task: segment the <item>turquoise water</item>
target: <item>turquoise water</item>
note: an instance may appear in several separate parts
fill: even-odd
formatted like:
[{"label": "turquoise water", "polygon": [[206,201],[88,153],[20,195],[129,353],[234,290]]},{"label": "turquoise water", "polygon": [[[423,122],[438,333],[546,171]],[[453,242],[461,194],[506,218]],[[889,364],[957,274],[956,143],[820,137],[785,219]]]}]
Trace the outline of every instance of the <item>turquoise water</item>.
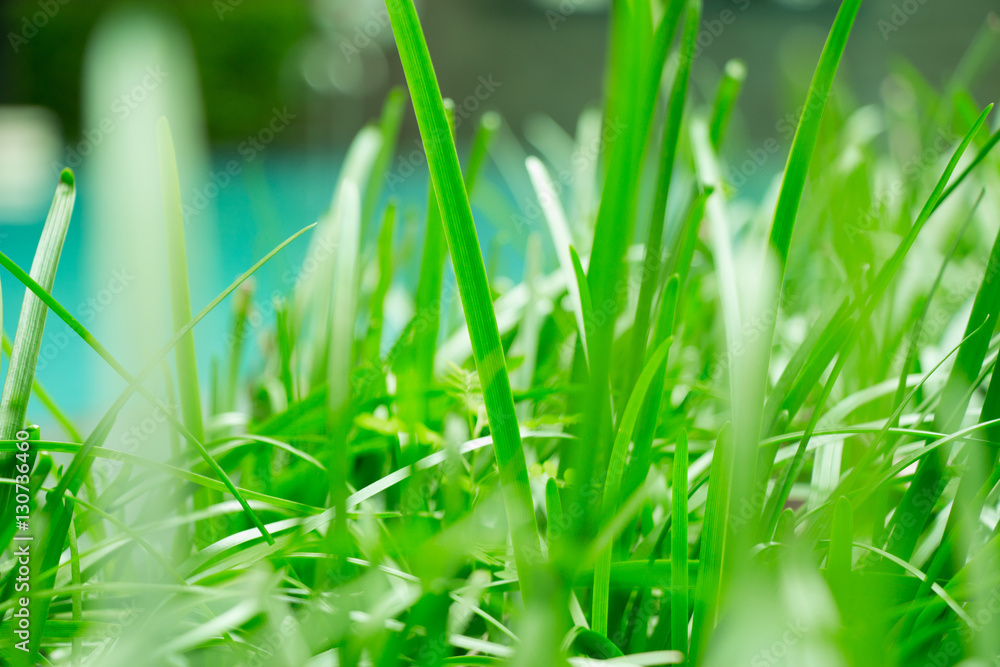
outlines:
[{"label": "turquoise water", "polygon": [[[340,165],[340,157],[324,158],[276,152],[269,153],[261,172],[244,172],[219,191],[206,212],[206,219],[213,219],[219,251],[216,260],[188,266],[192,276],[192,306],[195,313],[278,243],[320,217],[328,208]],[[93,387],[120,386],[113,373],[60,319],[49,316],[36,376],[63,409],[89,429],[110,404]],[[90,277],[98,266],[103,274],[113,278],[115,267],[100,267],[100,258],[86,258],[90,188],[86,163],[77,171],[78,197],[52,295],[86,325],[91,314],[119,283],[109,282],[108,290],[95,292]],[[396,228],[397,263],[404,268],[396,272],[396,282],[412,284],[414,280],[427,195],[427,176],[420,170],[395,187],[391,194],[404,202]],[[266,321],[273,311],[267,304],[273,292],[288,293],[289,281],[305,255],[309,240],[308,234],[294,242],[255,276],[257,283],[256,300]],[[225,349],[224,337],[231,326],[231,303],[224,302],[195,329],[203,385],[207,385],[210,362]],[[32,224],[12,225],[0,220],[3,250],[24,269],[29,269],[47,209],[41,206]],[[12,338],[24,293],[24,287],[6,272],[2,275],[4,328]],[[489,260],[495,229],[482,209],[476,207],[480,238]],[[520,275],[520,252],[509,247],[497,255],[509,275]],[[213,172],[221,169],[234,155],[224,151],[213,156]],[[28,417],[44,425],[51,422],[36,404]],[[251,372],[255,362],[251,353],[243,366]],[[198,255],[189,248],[189,259]],[[489,180],[499,181],[492,173]]]},{"label": "turquoise water", "polygon": [[[322,159],[275,153],[269,155],[260,175],[242,173],[220,191],[203,214],[205,220],[213,220],[219,251],[216,261],[190,266],[192,284],[200,287],[192,295],[193,310],[199,310],[279,241],[319,218],[327,209],[339,167],[339,159]],[[109,370],[101,370],[102,362],[61,320],[49,315],[36,377],[68,413],[82,420],[84,426],[97,419],[93,412],[107,406],[95,404],[95,393],[88,387],[115,377]],[[115,267],[100,267],[100,258],[86,258],[90,190],[86,163],[77,173],[78,196],[52,295],[85,324],[122,282],[109,282],[107,290],[95,292],[87,271],[114,276]],[[25,269],[29,269],[47,208],[39,209],[35,224],[2,224],[4,252]],[[223,338],[229,326],[231,309],[227,301],[196,328],[196,340],[202,368],[208,370],[211,358],[224,349]],[[295,267],[304,255],[309,241],[307,235],[286,248],[274,264],[257,273],[258,293],[270,295],[281,282],[281,273]],[[4,329],[12,338],[25,289],[11,275],[2,274]],[[248,180],[258,184],[266,181],[264,204],[252,202],[248,192]],[[416,175],[407,186],[406,197],[416,197],[426,186]],[[213,171],[219,170],[232,157],[227,151],[214,155]],[[262,231],[261,217],[269,218],[274,227],[270,235]],[[35,408],[31,418],[46,423]],[[120,276],[127,285],[129,275]]]}]

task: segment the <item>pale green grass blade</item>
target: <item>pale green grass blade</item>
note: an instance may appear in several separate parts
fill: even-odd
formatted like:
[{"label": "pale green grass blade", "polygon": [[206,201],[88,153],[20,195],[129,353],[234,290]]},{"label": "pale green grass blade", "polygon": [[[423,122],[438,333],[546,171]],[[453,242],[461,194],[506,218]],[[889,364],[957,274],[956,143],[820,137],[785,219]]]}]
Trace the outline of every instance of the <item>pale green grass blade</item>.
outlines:
[{"label": "pale green grass blade", "polygon": [[502,124],[501,115],[491,110],[483,114],[478,123],[468,161],[464,172],[467,192],[470,198],[472,197],[478,182],[491,147]]},{"label": "pale green grass blade", "polygon": [[584,314],[585,310],[582,303],[581,290],[575,271],[570,249],[573,244],[573,239],[570,228],[556,189],[545,165],[537,157],[529,156],[526,160],[526,167],[540,205],[569,295],[578,332],[586,359],[589,363],[587,319]]},{"label": "pale green grass blade", "polygon": [[371,185],[372,168],[384,143],[380,130],[367,125],[356,136],[347,153],[331,201],[329,210],[323,215],[311,240],[297,280],[290,323],[296,350],[302,360],[304,374],[309,386],[299,388],[303,390],[324,384],[327,380],[328,364],[334,317],[333,313],[335,262],[338,254],[344,223],[338,218],[345,189],[350,186],[358,193],[365,193]]},{"label": "pale green grass blade", "polygon": [[[171,314],[175,333],[192,319],[184,229],[184,223],[179,179],[173,142],[167,120],[161,117],[157,125],[157,139],[160,158],[161,174],[165,211],[167,260],[170,279]],[[174,351],[175,355],[181,407],[185,425],[199,441],[204,439],[204,428],[193,333],[189,333],[178,341]]]},{"label": "pale green grass blade", "polygon": [[334,266],[332,300],[331,307],[336,314],[332,322],[327,374],[328,396],[328,408],[331,413],[340,413],[349,402],[351,390],[350,373],[352,368],[354,335],[357,316],[357,299],[360,270],[359,260],[361,229],[361,205],[360,193],[353,183],[347,182],[343,187],[338,203],[339,207],[336,213],[339,229]]},{"label": "pale green grass blade", "polygon": [[[705,204],[712,235],[712,253],[718,278],[720,307],[724,326],[728,364],[730,402],[732,411],[734,471],[731,501],[735,507],[741,508],[752,502],[756,477],[755,467],[759,453],[759,438],[764,412],[764,390],[768,382],[767,372],[770,358],[770,335],[747,330],[762,323],[765,328],[773,326],[776,318],[773,306],[778,301],[779,281],[777,268],[768,250],[754,262],[744,261],[738,268],[734,258],[726,203],[721,188],[720,168],[711,143],[707,123],[702,119],[694,119],[691,129],[692,144],[698,173],[702,181],[714,190]],[[750,546],[751,531],[734,529],[734,554],[740,554]],[[752,515],[749,522],[752,528],[757,518]]]},{"label": "pale green grass blade", "polygon": [[381,348],[383,335],[385,298],[392,284],[393,272],[393,242],[397,212],[397,202],[390,201],[383,218],[377,245],[377,255],[379,271],[378,283],[372,293],[369,305],[369,329],[365,345],[365,360],[371,369],[381,367]]},{"label": "pale green grass blade", "polygon": [[[170,307],[174,333],[192,318],[184,226],[183,205],[174,145],[167,119],[161,117],[157,123],[157,143],[160,165],[161,186],[164,205],[165,246],[169,283]],[[194,337],[192,331],[179,340],[174,350],[180,408],[185,427],[200,441],[205,440],[205,434]],[[204,522],[195,533],[195,545],[202,546],[215,540],[217,533],[212,522]],[[196,509],[215,504],[219,499],[214,492],[202,492],[195,495],[194,504]]]},{"label": "pale green grass blade", "polygon": [[535,599],[530,576],[531,558],[540,553],[540,547],[528,479],[526,462],[517,425],[517,420],[489,286],[457,154],[428,50],[412,0],[387,0],[387,6],[426,152],[432,181],[444,221],[446,235],[465,312],[491,429],[522,590],[529,601]]},{"label": "pale green grass blade", "polygon": [[[32,391],[42,405],[60,425],[71,439],[78,442],[82,442],[83,436],[72,421],[53,399],[49,393],[40,383],[37,379],[34,379],[32,385]],[[2,333],[2,352],[10,358],[13,349],[13,345],[6,333]]]},{"label": "pale green grass blade", "polygon": [[728,337],[734,337],[741,329],[741,320],[738,291],[738,281],[730,234],[729,216],[723,190],[721,186],[721,170],[710,140],[707,122],[702,118],[692,119],[690,132],[697,173],[701,181],[711,192],[706,201],[705,210],[710,229],[712,254],[719,284],[719,305]]},{"label": "pale green grass blade", "polygon": [[336,523],[327,536],[334,555],[346,558],[349,547],[346,503],[349,492],[350,455],[348,449],[348,437],[352,424],[353,409],[351,372],[353,367],[355,332],[360,271],[359,261],[362,225],[361,194],[350,180],[343,184],[337,203],[338,242],[333,270],[333,283],[331,312],[337,314],[333,317],[327,365],[327,432],[330,437],[329,467],[330,503],[336,514]]},{"label": "pale green grass blade", "polygon": [[[47,310],[43,301],[28,290],[23,301],[0,404],[0,436],[4,439],[10,439],[23,428],[28,403],[41,346]],[[51,291],[73,209],[76,192],[74,175],[68,170],[64,170],[60,177],[35,255],[30,274],[45,292]],[[9,476],[4,464],[4,476]]]},{"label": "pale green grass blade", "polygon": [[[41,348],[47,312],[46,300],[28,290],[24,297],[0,402],[0,439],[11,439],[24,428],[27,409],[34,381],[34,375]],[[71,171],[65,170],[61,173],[31,268],[31,277],[46,295],[52,288],[70,221],[76,196],[75,178]],[[0,477],[12,478],[13,460],[12,455],[1,455],[0,460]],[[5,486],[0,492],[0,507],[6,511],[11,488]]]}]

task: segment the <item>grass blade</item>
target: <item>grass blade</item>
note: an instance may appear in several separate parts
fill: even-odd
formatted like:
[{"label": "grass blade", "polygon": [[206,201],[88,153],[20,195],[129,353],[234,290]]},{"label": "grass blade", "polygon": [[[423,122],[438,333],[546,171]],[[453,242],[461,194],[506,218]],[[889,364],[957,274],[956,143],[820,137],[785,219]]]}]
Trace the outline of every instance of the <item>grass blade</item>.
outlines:
[{"label": "grass blade", "polygon": [[466,316],[494,443],[504,497],[522,589],[527,599],[534,600],[530,574],[531,557],[541,552],[524,454],[517,424],[516,414],[489,286],[457,154],[429,53],[412,0],[386,0],[387,7],[409,87],[430,170],[431,178],[444,221],[445,231]]},{"label": "grass blade", "polygon": [[[979,375],[1000,313],[1000,235],[998,235],[990,255],[983,281],[975,299],[965,333],[965,340],[958,352],[954,366],[947,380],[935,413],[932,430],[944,433],[952,432],[960,426],[971,397],[969,388]],[[943,463],[949,456],[950,448],[943,448],[940,453],[923,459],[910,486],[904,494],[889,529],[894,536],[892,552],[908,561],[916,545],[916,541],[942,491]],[[906,526],[900,519],[905,516],[909,517]]]},{"label": "grass blade", "polygon": [[22,283],[79,336],[118,374],[129,383],[112,408],[107,412],[65,472],[49,498],[57,498],[68,490],[74,494],[82,483],[78,478],[89,461],[89,452],[107,437],[118,413],[133,392],[137,391],[160,408],[175,427],[197,447],[202,455],[248,514],[252,522],[259,528],[266,539],[270,537],[259,520],[225,473],[184,426],[173,418],[172,411],[143,389],[141,384],[160,364],[163,359],[180,339],[255,272],[287,245],[314,226],[310,225],[289,238],[237,279],[173,336],[170,340],[138,375],[132,377],[99,341],[56,300],[6,255],[0,251],[0,265]]},{"label": "grass blade", "polygon": [[[650,359],[638,380],[622,417],[615,438],[607,474],[607,479],[604,489],[602,525],[607,525],[613,517],[620,504],[619,494],[625,469],[625,462],[629,445],[633,438],[640,412],[647,397],[647,393],[653,380],[665,363],[672,339],[669,338],[661,343]],[[606,635],[608,626],[608,604],[610,571],[612,558],[613,544],[608,544],[602,551],[594,571],[593,603],[591,624],[594,631]]]},{"label": "grass blade", "polygon": [[406,109],[407,101],[405,90],[400,87],[394,87],[387,96],[383,106],[379,127],[382,137],[382,143],[376,156],[372,166],[371,186],[366,191],[363,204],[362,217],[362,223],[365,228],[371,225],[376,212],[386,179],[385,174],[397,148],[399,135]]},{"label": "grass blade", "polygon": [[[182,199],[174,145],[167,118],[160,118],[157,124],[157,140],[165,215],[166,254],[168,270],[172,325],[175,332],[192,318]],[[205,435],[194,336],[191,331],[179,340],[174,350],[180,406],[184,425],[198,441],[205,441]],[[207,521],[199,524],[195,532],[195,544],[201,547],[213,542],[218,538],[213,522]],[[194,505],[197,510],[217,503],[221,498],[216,492],[202,490],[195,494]]]},{"label": "grass blade", "polygon": [[[654,377],[639,419],[633,448],[623,485],[623,497],[629,497],[639,488],[648,475],[652,447],[663,398],[666,368],[662,366]],[[679,280],[675,273],[667,283],[662,298],[654,335],[654,345],[657,347],[673,333],[679,293]],[[630,537],[630,532],[626,531],[626,537]]]},{"label": "grass blade", "polygon": [[796,131],[786,167],[769,237],[769,243],[776,253],[779,263],[779,283],[784,274],[793,230],[809,169],[818,139],[823,115],[836,73],[858,12],[863,0],[843,0],[817,66]]},{"label": "grass blade", "polygon": [[679,50],[679,64],[670,95],[658,169],[657,183],[647,239],[636,313],[632,331],[631,359],[626,389],[630,390],[641,369],[643,361],[647,353],[647,336],[654,294],[660,283],[662,244],[668,204],[684,114],[689,80],[700,24],[702,0],[686,0],[685,19]]},{"label": "grass blade", "polygon": [[570,227],[552,180],[544,164],[537,157],[529,156],[526,160],[526,167],[544,216],[573,308],[573,312],[585,357],[589,364],[588,341],[588,321],[585,317],[580,288],[570,250],[573,243]]},{"label": "grass blade", "polygon": [[[162,117],[157,124],[157,139],[160,156],[162,185],[166,211],[166,250],[170,280],[171,312],[175,333],[192,319],[181,195],[175,152],[168,122]],[[200,440],[204,440],[204,428],[193,333],[189,332],[178,341],[175,352],[181,409],[186,427]]]},{"label": "grass blade", "polygon": [[[591,379],[587,391],[575,409],[584,415],[580,431],[586,434],[590,446],[573,448],[568,466],[578,472],[579,484],[573,484],[578,496],[583,490],[602,483],[613,443],[609,396],[615,326],[627,290],[623,280],[625,251],[633,233],[640,172],[667,52],[678,22],[683,0],[673,0],[652,37],[650,53],[646,54],[649,6],[623,2],[615,5],[609,92],[604,120],[608,150],[607,173],[598,209],[594,238],[602,241],[593,246],[587,276],[593,303],[598,304],[602,315],[595,323],[592,340],[588,341],[588,349],[594,353],[589,362]],[[587,509],[574,529],[575,536],[586,538],[593,527],[588,518],[600,515],[597,497],[584,505]],[[626,126],[621,137],[612,131],[615,124]]]},{"label": "grass blade", "polygon": [[714,627],[716,615],[720,602],[724,577],[727,573],[723,571],[728,531],[730,498],[733,474],[732,427],[727,423],[720,433],[716,443],[709,480],[708,498],[705,513],[705,524],[697,579],[688,665],[697,665],[709,631]]},{"label": "grass blade", "polygon": [[689,650],[688,637],[688,486],[687,482],[688,468],[688,441],[686,432],[682,430],[678,435],[674,458],[673,483],[671,493],[672,502],[671,551],[671,592],[670,596],[671,640],[671,648],[687,655]]},{"label": "grass blade", "polygon": [[826,383],[823,394],[818,401],[792,463],[787,468],[782,481],[768,500],[763,519],[769,535],[773,534],[778,518],[797,475],[809,441],[822,413],[824,404],[848,359],[847,352],[855,342],[891,283],[920,232],[935,209],[959,161],[992,110],[991,105],[982,114],[956,150],[917,219],[893,254],[876,276],[871,286],[862,298],[863,306],[858,316],[850,325],[850,329],[844,331],[843,342],[833,353],[839,352],[839,357]]},{"label": "grass blade", "polygon": [[713,107],[713,111],[710,123],[710,137],[712,144],[716,149],[720,147],[730,120],[731,114],[747,74],[746,66],[742,60],[736,59],[727,62],[724,69],[723,78],[719,86]]},{"label": "grass blade", "polygon": [[[48,309],[44,299],[28,290],[25,294],[0,402],[0,439],[11,440],[25,425],[26,414],[34,380],[34,375],[41,348]],[[32,264],[31,277],[46,295],[52,288],[74,206],[76,191],[74,174],[68,169],[62,171]],[[13,469],[13,455],[0,455],[0,477],[11,478]],[[4,486],[0,494],[0,507],[6,510],[10,495],[10,487]]]}]

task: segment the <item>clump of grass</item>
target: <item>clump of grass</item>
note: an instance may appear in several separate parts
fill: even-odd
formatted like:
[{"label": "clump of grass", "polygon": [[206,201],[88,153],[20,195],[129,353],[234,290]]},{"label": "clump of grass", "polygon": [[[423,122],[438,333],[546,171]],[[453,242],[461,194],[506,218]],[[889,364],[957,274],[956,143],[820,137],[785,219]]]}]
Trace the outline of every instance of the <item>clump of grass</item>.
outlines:
[{"label": "clump of grass", "polygon": [[[842,2],[817,66],[772,206],[751,204],[730,186],[726,164],[739,152],[738,97],[747,72],[739,60],[726,65],[713,100],[698,97],[700,0],[616,2],[602,121],[584,111],[574,153],[524,156],[492,111],[482,116],[468,156],[461,156],[412,0],[386,2],[431,174],[427,204],[383,197],[408,100],[403,90],[392,91],[379,121],[363,128],[349,151],[324,218],[278,245],[196,314],[192,314],[179,178],[166,122],[159,131],[174,335],[133,375],[50,293],[76,187],[69,171],[62,175],[30,275],[0,252],[0,265],[27,288],[0,404],[5,496],[28,510],[36,539],[28,590],[19,590],[13,510],[0,517],[3,629],[13,629],[22,594],[30,599],[30,650],[0,633],[2,664],[371,665],[805,665],[989,664],[1000,652],[998,499],[1000,248],[996,226],[998,124],[965,93],[998,38],[984,31],[941,94],[906,68],[893,81],[925,97],[926,118],[845,106],[837,73],[862,2]],[[33,376],[47,311],[61,319],[123,379],[126,388],[96,423],[74,424]],[[248,278],[310,230],[308,260],[259,341],[241,338],[215,364],[226,371],[203,396],[192,329],[237,290],[236,334],[254,312]],[[493,157],[531,184],[540,205],[537,228],[510,241],[526,253],[524,276],[487,275],[472,206],[497,225],[525,218],[497,194],[483,167]],[[181,448],[162,459],[113,449],[107,437],[133,397],[160,409]],[[408,257],[396,233],[413,210],[426,228],[410,323],[398,332],[387,326],[390,294]],[[959,138],[914,173],[906,146],[922,146],[941,127]],[[181,398],[177,412],[147,385],[163,370]],[[22,464],[17,437],[29,420],[53,425],[28,431],[32,456]],[[113,480],[90,474],[101,459],[122,464]],[[579,165],[604,124],[603,154]],[[448,317],[457,295],[465,321]],[[255,357],[251,373],[240,373],[243,355]],[[217,412],[237,427],[212,428]],[[448,291],[449,258],[458,295]]]}]

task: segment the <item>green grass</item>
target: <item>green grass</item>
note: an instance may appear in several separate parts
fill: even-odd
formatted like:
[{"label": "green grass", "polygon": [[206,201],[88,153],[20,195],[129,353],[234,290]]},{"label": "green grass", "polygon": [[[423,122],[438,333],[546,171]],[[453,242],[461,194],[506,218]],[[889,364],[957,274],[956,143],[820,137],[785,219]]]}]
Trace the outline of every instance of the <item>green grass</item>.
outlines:
[{"label": "green grass", "polygon": [[[998,531],[1000,416],[1000,246],[996,208],[1000,192],[999,124],[968,88],[991,83],[983,74],[1000,39],[985,28],[940,91],[905,64],[896,65],[886,95],[903,86],[921,106],[914,114],[893,103],[855,108],[839,67],[861,8],[860,0],[842,2],[811,82],[793,81],[806,92],[793,141],[765,167],[773,196],[760,203],[730,182],[750,147],[739,94],[755,75],[736,59],[719,71],[697,58],[701,0],[615,2],[602,111],[584,110],[574,138],[540,121],[530,137],[542,155],[526,155],[494,111],[482,113],[465,155],[441,90],[412,0],[386,2],[409,91],[392,90],[381,114],[353,140],[321,220],[279,243],[198,312],[189,285],[182,180],[166,120],[149,132],[158,140],[171,330],[134,373],[59,300],[57,269],[78,183],[63,171],[29,273],[0,251],[0,266],[26,289],[22,314],[3,337],[7,371],[0,407],[0,451],[5,505],[0,520],[0,664],[371,666],[534,665],[991,665],[1000,653],[1000,537]],[[47,314],[59,318],[118,377],[117,398],[96,415],[70,416],[34,376]],[[430,182],[426,203],[385,196],[410,100],[426,155]],[[307,257],[267,320],[243,337],[257,314],[252,276],[293,245]],[[142,401],[163,414],[162,452],[122,451],[116,442],[132,401]],[[195,364],[194,328],[232,296],[233,340],[209,371]],[[19,590],[15,511],[30,514],[33,551],[26,590]],[[523,253],[524,274],[486,263],[478,232],[487,223],[498,229],[487,256]],[[32,630],[27,652],[17,648],[15,611],[27,605]],[[503,195],[493,173],[534,195],[523,209]],[[401,298],[413,307],[408,324],[393,327]],[[939,129],[955,140],[935,145]]]}]

